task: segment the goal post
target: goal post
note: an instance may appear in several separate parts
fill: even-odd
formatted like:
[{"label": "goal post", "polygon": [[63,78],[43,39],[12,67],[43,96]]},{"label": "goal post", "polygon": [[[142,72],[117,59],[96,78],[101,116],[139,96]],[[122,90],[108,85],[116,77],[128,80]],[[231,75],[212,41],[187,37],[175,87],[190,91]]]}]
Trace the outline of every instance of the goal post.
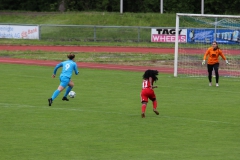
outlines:
[{"label": "goal post", "polygon": [[206,76],[207,72],[206,65],[202,67],[201,63],[203,59],[204,54],[211,45],[212,41],[217,41],[220,48],[230,63],[231,64],[227,66],[221,59],[221,57],[219,57],[221,71],[219,76],[240,77],[240,16],[228,15],[221,15],[199,14],[193,14],[177,13],[176,16],[175,40],[174,59],[174,77],[176,77],[181,74],[181,75],[192,76]]}]

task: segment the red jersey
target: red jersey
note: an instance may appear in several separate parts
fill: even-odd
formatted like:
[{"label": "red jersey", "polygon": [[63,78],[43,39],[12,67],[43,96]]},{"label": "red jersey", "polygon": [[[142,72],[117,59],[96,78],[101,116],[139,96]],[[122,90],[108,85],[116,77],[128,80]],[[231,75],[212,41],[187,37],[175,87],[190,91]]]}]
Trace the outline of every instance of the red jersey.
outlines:
[{"label": "red jersey", "polygon": [[150,79],[144,79],[142,85],[142,89],[144,89],[148,88],[152,89],[152,85],[154,85],[150,83],[152,83]]},{"label": "red jersey", "polygon": [[148,99],[152,100],[156,99],[156,96],[153,89],[152,88],[152,84],[153,86],[152,78],[148,78],[150,79],[144,79],[142,85],[141,98],[141,102],[148,102]]}]

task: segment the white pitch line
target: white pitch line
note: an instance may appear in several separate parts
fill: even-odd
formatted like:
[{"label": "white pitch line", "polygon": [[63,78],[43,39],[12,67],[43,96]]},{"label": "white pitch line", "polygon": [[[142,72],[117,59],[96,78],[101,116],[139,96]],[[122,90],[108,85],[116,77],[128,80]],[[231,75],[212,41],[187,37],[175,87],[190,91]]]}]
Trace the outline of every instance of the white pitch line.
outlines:
[{"label": "white pitch line", "polygon": [[[57,108],[45,106],[43,106],[40,108],[36,106],[26,105],[13,104],[5,103],[0,103],[0,107],[14,107],[25,108],[29,108],[46,109],[57,110],[72,111],[87,112],[91,112],[107,114],[116,114],[121,115],[134,116],[138,116],[138,114],[129,114],[117,112],[109,112],[89,110],[85,110],[73,108]],[[213,123],[226,124],[239,125],[236,123],[227,122],[221,121],[206,120],[202,119],[188,118],[181,117],[167,116],[162,116],[161,115],[158,117],[163,118],[174,119],[178,119],[190,121],[204,122]]]},{"label": "white pitch line", "polygon": [[178,117],[168,116],[164,116],[162,117],[169,118],[174,119],[172,118],[177,119],[189,120],[193,121],[191,120],[202,122],[219,123],[226,124],[235,124],[237,123],[232,123],[228,122],[218,121],[204,120],[191,118]]},{"label": "white pitch line", "polygon": [[[190,90],[201,91],[216,92],[217,91],[215,90],[210,90],[206,88],[211,88],[207,85],[201,89],[199,89],[188,87],[182,87],[174,86],[175,90],[176,89],[179,89],[184,90],[182,89],[186,90]],[[222,90],[218,90],[217,92],[222,92],[226,93],[226,92],[230,93],[234,93],[238,94],[240,92],[235,91],[237,92]],[[164,88],[172,88],[173,86],[165,86],[163,85],[158,88],[162,88],[160,87]],[[212,88],[215,87],[216,88],[215,86],[211,86],[213,87]],[[221,87],[220,85],[219,89]]]}]

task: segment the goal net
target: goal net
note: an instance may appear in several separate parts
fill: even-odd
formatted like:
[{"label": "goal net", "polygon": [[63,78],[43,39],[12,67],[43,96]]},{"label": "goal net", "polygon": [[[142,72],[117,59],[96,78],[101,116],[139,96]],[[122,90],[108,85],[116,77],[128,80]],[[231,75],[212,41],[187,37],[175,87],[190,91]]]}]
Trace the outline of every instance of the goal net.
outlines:
[{"label": "goal net", "polygon": [[[240,77],[240,16],[222,15],[191,14],[176,13],[176,31],[174,62],[174,76],[177,77],[178,75],[195,76],[197,77],[202,76],[207,76],[207,65],[202,65],[203,57],[206,51],[211,45],[213,41],[217,41],[219,48],[220,48],[230,64],[226,65],[223,59],[219,55],[219,72],[220,76],[235,77]],[[214,77],[214,70],[213,75]]]}]

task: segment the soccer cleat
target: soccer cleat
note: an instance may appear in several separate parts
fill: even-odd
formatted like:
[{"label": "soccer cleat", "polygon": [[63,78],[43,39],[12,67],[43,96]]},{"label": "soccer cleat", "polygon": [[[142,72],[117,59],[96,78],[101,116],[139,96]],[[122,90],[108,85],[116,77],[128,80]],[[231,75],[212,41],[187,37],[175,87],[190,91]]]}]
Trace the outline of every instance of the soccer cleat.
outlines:
[{"label": "soccer cleat", "polygon": [[156,115],[159,115],[159,112],[155,109],[152,111],[155,112]]},{"label": "soccer cleat", "polygon": [[212,86],[212,83],[209,83],[209,86]]},{"label": "soccer cleat", "polygon": [[66,97],[63,97],[62,100],[65,101],[63,100],[68,101],[70,100]]},{"label": "soccer cleat", "polygon": [[48,101],[49,102],[49,106],[51,106],[52,102],[53,104],[52,98],[49,98]]},{"label": "soccer cleat", "polygon": [[216,87],[220,86],[218,85],[220,84],[216,83]]},{"label": "soccer cleat", "polygon": [[145,114],[144,111],[141,115],[142,118],[145,118]]}]

